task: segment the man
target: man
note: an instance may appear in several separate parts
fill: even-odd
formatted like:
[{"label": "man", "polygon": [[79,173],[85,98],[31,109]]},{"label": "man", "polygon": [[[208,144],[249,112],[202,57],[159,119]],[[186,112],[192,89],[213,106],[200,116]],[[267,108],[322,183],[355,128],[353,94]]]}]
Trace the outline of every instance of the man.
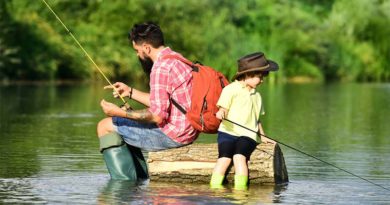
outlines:
[{"label": "man", "polygon": [[[126,111],[111,103],[101,100],[101,106],[104,112],[109,117],[100,121],[98,125],[97,130],[100,141],[101,147],[107,166],[112,178],[127,179],[134,180],[147,173],[146,165],[137,147],[148,151],[155,151],[179,147],[192,143],[197,137],[199,133],[190,124],[183,114],[176,107],[171,105],[171,99],[175,100],[186,109],[190,108],[191,102],[192,76],[191,71],[191,67],[173,58],[166,57],[169,55],[180,55],[164,45],[163,33],[158,25],[151,23],[135,24],[129,34],[129,38],[145,72],[150,75],[150,93],[141,92],[120,82],[113,84],[121,96],[128,97],[141,103],[148,107],[147,109]],[[133,166],[137,169],[137,163],[142,165],[143,169],[143,173],[135,172]],[[122,139],[128,144],[131,151],[128,153],[127,146],[122,144]],[[119,97],[115,93],[114,97]]]}]

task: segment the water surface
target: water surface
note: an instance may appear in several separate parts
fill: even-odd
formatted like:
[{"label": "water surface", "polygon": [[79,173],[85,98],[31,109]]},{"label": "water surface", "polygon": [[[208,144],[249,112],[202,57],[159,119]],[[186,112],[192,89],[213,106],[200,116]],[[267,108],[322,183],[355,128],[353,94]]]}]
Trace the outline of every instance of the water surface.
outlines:
[{"label": "water surface", "polygon": [[[98,142],[96,136],[96,123],[104,117],[98,102],[103,98],[121,104],[118,100],[111,99],[109,92],[101,89],[102,85],[88,84],[62,85],[18,85],[0,86],[0,203],[96,204],[116,204],[121,203],[144,204],[162,203],[169,204],[234,204],[238,203],[265,204],[277,203],[286,204],[390,204],[390,192],[282,146],[288,170],[290,182],[286,185],[269,186],[251,185],[247,191],[234,190],[229,185],[224,189],[218,190],[210,189],[208,185],[147,182],[140,184],[110,180],[101,155],[98,151]],[[259,89],[263,96],[266,114],[263,118],[264,127],[268,135],[284,143],[304,151],[370,180],[390,189],[390,84],[306,84],[300,85],[288,84],[286,85],[265,85]],[[203,136],[197,141],[201,143],[215,142],[215,136]],[[133,104],[136,108],[141,105]]]}]

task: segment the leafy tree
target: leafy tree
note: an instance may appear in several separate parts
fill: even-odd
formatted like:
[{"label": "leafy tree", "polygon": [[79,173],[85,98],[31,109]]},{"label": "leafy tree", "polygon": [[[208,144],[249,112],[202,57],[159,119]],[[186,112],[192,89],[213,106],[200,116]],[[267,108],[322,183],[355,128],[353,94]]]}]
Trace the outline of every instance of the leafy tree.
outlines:
[{"label": "leafy tree", "polygon": [[[240,57],[251,52],[264,51],[267,57],[280,63],[281,70],[270,77],[270,81],[284,81],[303,77],[307,79],[319,81],[390,81],[390,44],[388,38],[390,34],[390,0],[357,0],[352,3],[346,0],[333,0],[329,1],[307,0],[288,1],[258,0],[235,1],[219,0],[188,0],[184,1],[170,0],[161,1],[145,0],[112,1],[96,0],[75,0],[71,1],[47,0],[96,62],[110,78],[127,79],[136,82],[145,77],[127,39],[127,32],[133,24],[148,21],[158,22],[165,33],[167,45],[182,53],[191,60],[198,60],[223,72],[229,77],[233,76],[237,69],[236,60]],[[102,79],[100,75],[86,59],[84,55],[43,3],[39,1],[10,0],[1,2],[0,25],[5,28],[0,31],[1,78],[22,79]]]},{"label": "leafy tree", "polygon": [[12,33],[14,32],[13,28],[15,24],[12,19],[6,8],[8,3],[5,1],[1,1],[0,4],[0,79],[5,79],[11,77],[15,75],[12,68],[17,66],[20,64],[20,60],[17,56],[18,50],[19,52],[19,47],[10,43],[10,39],[12,39]]}]

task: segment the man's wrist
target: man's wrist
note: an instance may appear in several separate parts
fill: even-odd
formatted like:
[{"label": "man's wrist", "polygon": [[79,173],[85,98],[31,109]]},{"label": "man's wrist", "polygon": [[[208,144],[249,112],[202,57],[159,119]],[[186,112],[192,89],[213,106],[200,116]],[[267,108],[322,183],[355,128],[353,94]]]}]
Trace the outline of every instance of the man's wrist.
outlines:
[{"label": "man's wrist", "polygon": [[129,99],[132,99],[133,89],[133,87],[131,87],[129,93]]},{"label": "man's wrist", "polygon": [[126,117],[131,119],[132,118],[134,117],[133,112],[133,110],[130,110],[126,111]]}]

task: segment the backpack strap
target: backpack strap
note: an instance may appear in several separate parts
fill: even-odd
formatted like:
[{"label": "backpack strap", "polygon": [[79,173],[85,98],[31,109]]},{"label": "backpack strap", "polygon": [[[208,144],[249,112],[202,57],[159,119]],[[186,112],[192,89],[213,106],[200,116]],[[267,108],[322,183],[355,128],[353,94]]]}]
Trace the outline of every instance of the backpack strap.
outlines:
[{"label": "backpack strap", "polygon": [[187,112],[179,103],[178,105],[178,101],[177,103],[172,97],[171,100],[171,101],[174,106],[178,109],[181,111],[179,112],[182,112],[185,116]]},{"label": "backpack strap", "polygon": [[167,59],[172,58],[180,61],[186,64],[191,67],[193,71],[198,72],[199,70],[199,68],[195,65],[198,63],[194,63],[187,59],[183,57],[176,54],[171,54],[163,56],[163,59]]},{"label": "backpack strap", "polygon": [[[192,68],[192,70],[198,72],[198,68],[196,67],[194,63],[183,57],[176,54],[171,54],[163,56],[163,59],[167,59],[172,58],[180,61],[186,64]],[[174,106],[181,112],[185,115],[186,115],[187,111],[176,101],[172,98],[170,98],[171,101]]]}]

